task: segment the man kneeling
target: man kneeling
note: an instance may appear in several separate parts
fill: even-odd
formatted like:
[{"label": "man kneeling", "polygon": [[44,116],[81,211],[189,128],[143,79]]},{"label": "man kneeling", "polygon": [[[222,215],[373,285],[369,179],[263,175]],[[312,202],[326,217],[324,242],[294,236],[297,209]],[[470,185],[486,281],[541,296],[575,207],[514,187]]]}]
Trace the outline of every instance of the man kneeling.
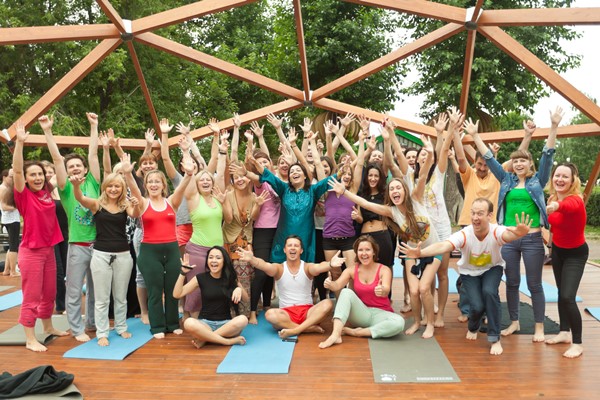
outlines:
[{"label": "man kneeling", "polygon": [[529,231],[531,220],[523,213],[519,221],[519,215],[515,215],[517,226],[513,227],[505,227],[490,223],[493,213],[493,204],[485,198],[476,198],[471,207],[471,225],[453,234],[447,241],[435,243],[423,249],[410,247],[403,242],[400,247],[407,257],[413,258],[428,257],[452,251],[456,249],[461,250],[461,258],[457,263],[463,286],[470,305],[467,340],[476,340],[484,312],[488,319],[488,340],[491,344],[490,355],[500,355],[503,351],[500,341],[501,304],[498,290],[505,264],[500,251],[501,246],[526,235]]},{"label": "man kneeling", "polygon": [[312,281],[314,277],[324,272],[328,272],[332,267],[341,267],[345,259],[339,257],[339,251],[330,262],[323,262],[319,264],[311,263],[306,263],[300,259],[303,249],[303,245],[299,236],[291,235],[285,240],[284,251],[287,260],[282,264],[266,262],[260,258],[254,257],[252,252],[240,248],[237,252],[242,260],[263,271],[275,279],[279,296],[279,308],[270,308],[265,315],[266,320],[278,331],[281,338],[285,338],[305,332],[324,333],[323,328],[319,324],[326,318],[333,308],[332,300],[326,299],[313,306],[312,293]]}]

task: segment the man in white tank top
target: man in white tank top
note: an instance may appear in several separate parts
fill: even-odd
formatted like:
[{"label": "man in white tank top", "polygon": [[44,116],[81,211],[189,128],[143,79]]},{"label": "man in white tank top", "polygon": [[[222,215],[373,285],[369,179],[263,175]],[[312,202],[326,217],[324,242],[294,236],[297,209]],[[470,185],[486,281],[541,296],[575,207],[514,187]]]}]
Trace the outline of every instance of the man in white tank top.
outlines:
[{"label": "man in white tank top", "polygon": [[279,332],[279,336],[283,339],[305,332],[325,333],[323,328],[319,325],[329,314],[333,308],[332,300],[326,299],[313,306],[312,295],[312,281],[314,277],[324,272],[328,272],[332,267],[340,268],[345,259],[339,257],[339,251],[330,262],[323,262],[319,264],[311,263],[306,263],[300,259],[303,249],[302,241],[298,236],[292,235],[285,240],[284,251],[287,260],[282,264],[266,262],[260,258],[254,257],[252,252],[240,248],[237,252],[242,260],[263,271],[269,276],[273,277],[276,281],[280,308],[270,308],[265,315],[266,320]]}]

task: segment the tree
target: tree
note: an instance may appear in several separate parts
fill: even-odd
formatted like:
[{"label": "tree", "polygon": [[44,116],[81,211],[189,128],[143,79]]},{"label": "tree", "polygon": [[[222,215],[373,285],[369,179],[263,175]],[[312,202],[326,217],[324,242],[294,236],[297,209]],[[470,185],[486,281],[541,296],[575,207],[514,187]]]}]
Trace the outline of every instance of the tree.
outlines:
[{"label": "tree", "polygon": [[[578,168],[581,181],[585,183],[588,179],[595,162],[597,158],[600,147],[600,136],[591,136],[587,137],[579,137],[560,139],[558,142],[555,158],[556,163],[567,162],[573,162]],[[588,117],[580,113],[571,120],[570,124],[574,125],[583,124],[587,124],[592,122]]]},{"label": "tree", "polygon": [[[475,48],[468,106],[469,116],[480,117],[486,114],[493,116],[503,115],[509,112],[531,112],[538,99],[548,95],[548,89],[532,74],[485,38],[478,33]],[[421,70],[421,77],[413,84],[403,90],[404,94],[425,96],[421,115],[426,121],[452,104],[457,105],[460,100],[467,32],[463,32],[421,53],[410,60],[410,65],[406,62],[403,67]],[[508,33],[556,71],[560,73],[577,66],[579,62],[579,57],[565,52],[562,43],[579,37],[576,32],[567,27],[539,27],[516,27],[504,28]],[[528,7],[569,7],[573,0],[497,0],[485,2],[484,9],[510,9]],[[402,27],[410,30],[410,35],[414,40],[443,26],[443,22],[411,16],[402,19]],[[445,0],[445,4],[467,8],[475,5],[475,0]]]}]

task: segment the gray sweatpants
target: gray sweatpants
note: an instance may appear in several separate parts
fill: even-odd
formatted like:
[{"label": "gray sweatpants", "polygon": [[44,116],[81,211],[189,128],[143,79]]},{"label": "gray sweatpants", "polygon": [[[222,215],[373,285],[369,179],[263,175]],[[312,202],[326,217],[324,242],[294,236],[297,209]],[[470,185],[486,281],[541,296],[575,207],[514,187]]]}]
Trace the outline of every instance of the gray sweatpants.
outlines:
[{"label": "gray sweatpants", "polygon": [[118,335],[127,330],[127,294],[129,279],[134,264],[129,251],[116,253],[105,252],[94,250],[91,262],[91,270],[94,282],[95,296],[96,338],[108,337],[110,327],[109,320],[109,309],[111,289],[112,288],[114,303],[114,327]]},{"label": "gray sweatpants", "polygon": [[[94,286],[90,266],[93,248],[90,246],[83,246],[69,243],[67,259],[66,288],[66,305],[67,317],[73,337],[83,334],[85,328],[91,329],[95,329],[94,306]],[[82,313],[81,306],[84,277],[86,282],[86,316],[85,327],[82,318]]]}]

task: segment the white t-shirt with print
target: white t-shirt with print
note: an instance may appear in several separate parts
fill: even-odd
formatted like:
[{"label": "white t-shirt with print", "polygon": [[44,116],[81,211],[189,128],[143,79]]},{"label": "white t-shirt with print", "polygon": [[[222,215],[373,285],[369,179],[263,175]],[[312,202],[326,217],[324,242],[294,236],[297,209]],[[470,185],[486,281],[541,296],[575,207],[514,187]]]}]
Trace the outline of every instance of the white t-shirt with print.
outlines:
[{"label": "white t-shirt with print", "polygon": [[502,237],[507,227],[494,224],[490,224],[489,231],[486,237],[481,241],[475,236],[472,225],[470,225],[450,236],[449,240],[455,248],[461,251],[461,257],[457,264],[460,274],[475,276],[481,275],[493,267],[499,265],[505,268],[505,262],[502,257],[500,249],[505,243]]}]

